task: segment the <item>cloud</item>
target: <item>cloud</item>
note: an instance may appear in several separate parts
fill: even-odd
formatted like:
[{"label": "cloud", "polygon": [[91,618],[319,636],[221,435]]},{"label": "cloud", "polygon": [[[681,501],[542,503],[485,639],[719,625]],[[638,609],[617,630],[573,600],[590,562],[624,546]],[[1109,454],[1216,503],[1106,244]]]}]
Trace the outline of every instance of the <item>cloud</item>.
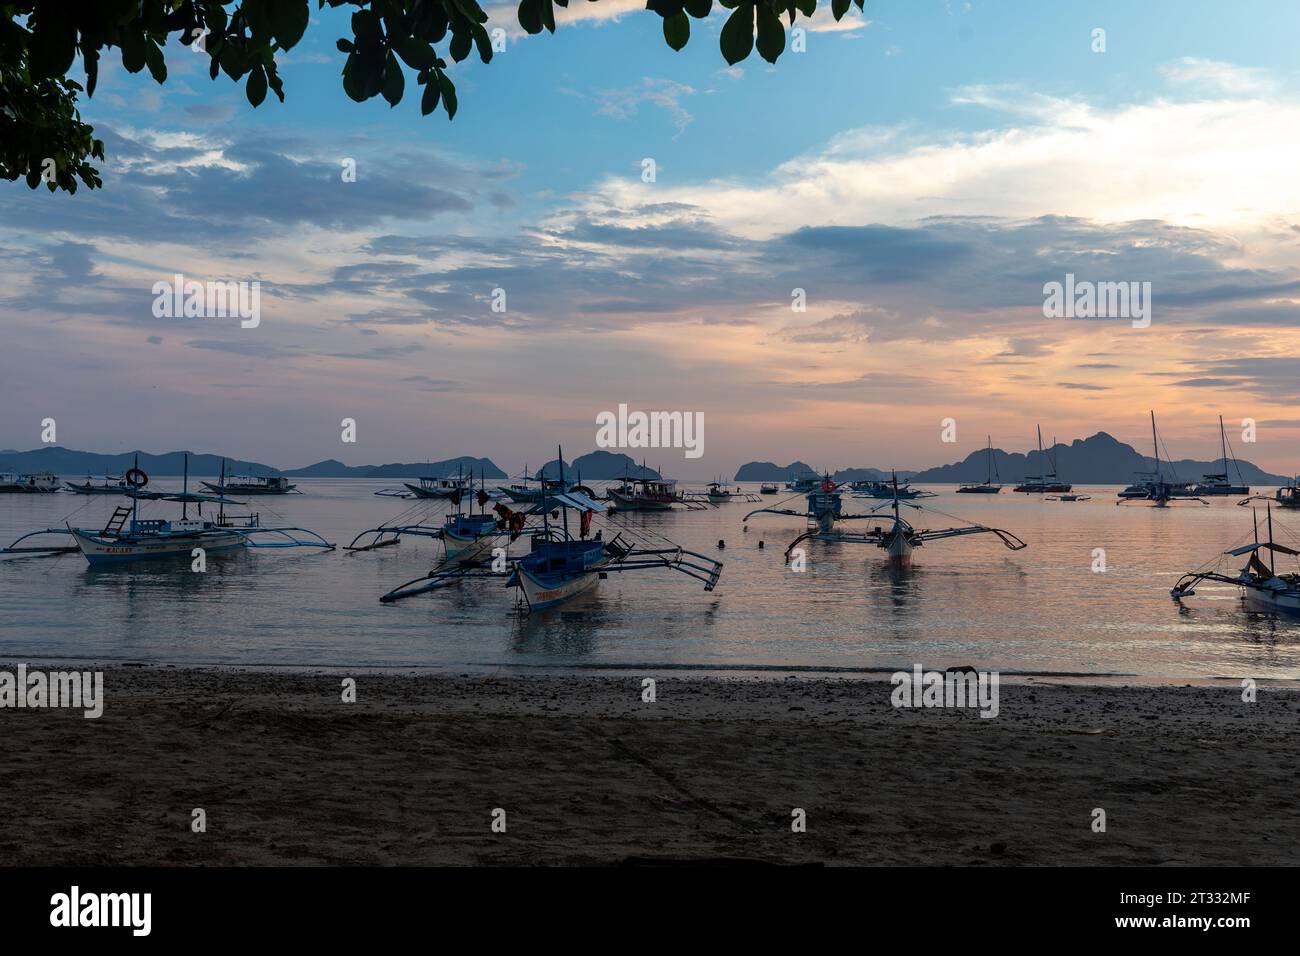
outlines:
[{"label": "cloud", "polygon": [[1230,63],[1193,57],[1184,57],[1160,67],[1160,71],[1171,83],[1194,86],[1211,91],[1235,95],[1267,92],[1274,89],[1274,84],[1263,70],[1238,66]]}]

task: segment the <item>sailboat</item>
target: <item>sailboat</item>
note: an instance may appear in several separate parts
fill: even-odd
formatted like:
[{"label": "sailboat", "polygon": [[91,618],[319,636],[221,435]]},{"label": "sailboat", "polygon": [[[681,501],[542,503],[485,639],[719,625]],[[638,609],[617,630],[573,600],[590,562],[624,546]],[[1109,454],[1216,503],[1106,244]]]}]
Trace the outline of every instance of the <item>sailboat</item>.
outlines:
[{"label": "sailboat", "polygon": [[[930,541],[976,534],[993,534],[1010,550],[1022,550],[1027,544],[1008,531],[971,523],[961,526],[934,530],[918,529],[903,516],[903,507],[925,512],[932,509],[906,501],[896,492],[890,501],[865,514],[847,514],[843,512],[842,489],[827,474],[818,489],[808,493],[806,510],[801,512],[789,509],[767,508],[754,510],[745,516],[746,521],[757,514],[775,514],[802,517],[807,521],[807,529],[792,541],[785,551],[787,562],[793,551],[801,542],[812,539],[830,542],[871,544],[885,551],[890,564],[910,565],[914,550]],[[874,521],[878,526],[862,531],[841,530],[836,524],[846,521]],[[884,507],[892,507],[892,515],[880,515],[875,512]],[[891,483],[897,492],[899,486],[895,475]]]},{"label": "sailboat", "polygon": [[[991,434],[987,439],[987,450],[986,479],[981,483],[965,483],[959,486],[956,493],[991,494],[999,494],[1002,486],[997,471],[991,446]],[[998,477],[998,483],[994,483],[993,478]]]},{"label": "sailboat", "polygon": [[1193,490],[1196,495],[1207,496],[1250,495],[1250,487],[1246,485],[1242,477],[1240,467],[1235,457],[1231,459],[1237,475],[1238,483],[1234,484],[1230,481],[1228,472],[1229,452],[1226,440],[1226,434],[1222,416],[1219,415],[1223,469],[1222,473],[1206,474]]},{"label": "sailboat", "polygon": [[[1029,493],[1069,493],[1072,489],[1072,485],[1059,479],[1056,470],[1056,464],[1044,450],[1042,444],[1041,427],[1036,425],[1040,467],[1040,474],[1036,477],[1026,477],[1013,490],[1014,492]],[[1051,466],[1051,471],[1047,472],[1044,467],[1050,460]]]},{"label": "sailboat", "polygon": [[1170,469],[1171,479],[1167,480],[1161,466],[1160,448],[1153,409],[1150,413],[1155,467],[1148,480],[1141,481],[1135,486],[1145,494],[1134,493],[1134,485],[1119,492],[1117,504],[1123,504],[1130,501],[1151,501],[1155,507],[1167,507],[1172,500],[1189,500],[1204,504],[1209,504],[1194,495],[1189,482],[1178,481],[1171,464]]},{"label": "sailboat", "polygon": [[[712,591],[720,578],[723,564],[657,536],[667,547],[647,545],[634,540],[635,534],[629,526],[618,531],[612,539],[605,539],[603,529],[592,531],[593,516],[607,514],[606,506],[579,491],[553,493],[524,513],[504,511],[512,541],[526,531],[524,517],[541,518],[541,526],[533,525],[529,553],[507,562],[504,571],[480,567],[436,568],[424,576],[406,583],[381,596],[381,602],[390,603],[473,578],[504,577],[505,586],[518,589],[527,612],[545,610],[566,602],[587,591],[610,574],[644,570],[673,570],[703,582],[705,591]],[[578,526],[576,537],[570,530],[569,511],[577,512]],[[562,448],[558,450],[560,481],[564,481]],[[558,511],[562,523],[557,527],[551,520],[553,511]]]},{"label": "sailboat", "polygon": [[[247,548],[289,547],[317,547],[333,551],[334,546],[315,533],[299,527],[263,527],[257,514],[234,518],[226,515],[225,506],[242,504],[226,497],[188,492],[188,459],[185,455],[183,490],[179,493],[145,491],[150,478],[136,464],[123,477],[130,487],[131,506],[117,506],[103,528],[95,529],[73,527],[49,528],[23,535],[0,553],[11,554],[54,554],[80,551],[92,566],[125,563],[148,559],[190,558],[196,548],[208,554]],[[180,519],[140,518],[141,500],[181,503]],[[19,546],[26,539],[61,535],[71,536],[72,546]],[[204,503],[219,505],[214,521],[201,517]],[[199,517],[189,518],[189,505],[195,505]],[[263,535],[273,536],[271,540],[260,540]],[[224,483],[224,459],[221,477]]]},{"label": "sailboat", "polygon": [[[1247,607],[1257,611],[1300,613],[1300,573],[1278,571],[1277,564],[1279,556],[1298,557],[1300,551],[1274,541],[1274,524],[1271,505],[1266,505],[1266,540],[1260,541],[1258,514],[1253,517],[1253,542],[1224,552],[1208,567],[1184,574],[1170,591],[1176,601],[1194,595],[1196,586],[1207,580],[1238,586]],[[1250,555],[1247,563],[1235,576],[1223,573],[1220,569],[1230,557],[1240,557]]]}]

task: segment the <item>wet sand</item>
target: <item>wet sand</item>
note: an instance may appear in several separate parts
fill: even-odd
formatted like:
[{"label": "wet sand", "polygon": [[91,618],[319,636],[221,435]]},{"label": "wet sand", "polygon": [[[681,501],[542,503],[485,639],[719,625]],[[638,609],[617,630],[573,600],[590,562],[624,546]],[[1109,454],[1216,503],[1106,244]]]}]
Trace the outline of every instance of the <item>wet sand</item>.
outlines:
[{"label": "wet sand", "polygon": [[[1295,785],[1300,753],[1300,690],[1261,686],[1257,703],[1242,703],[1240,687],[1002,685],[999,717],[981,720],[973,711],[894,709],[886,682],[858,680],[570,676],[357,673],[358,702],[340,701],[341,672],[310,674],[239,670],[119,667],[105,670],[106,710],[97,721],[63,710],[0,710],[5,743],[0,761],[0,864],[37,864],[602,864],[717,859],[821,864],[1300,864],[1300,796]],[[642,702],[641,677],[657,678],[657,702]],[[207,832],[191,832],[191,810],[205,809]],[[806,811],[807,832],[791,832],[792,809]],[[1106,833],[1092,832],[1093,808],[1106,810]],[[505,810],[506,833],[491,832],[496,808]]]}]

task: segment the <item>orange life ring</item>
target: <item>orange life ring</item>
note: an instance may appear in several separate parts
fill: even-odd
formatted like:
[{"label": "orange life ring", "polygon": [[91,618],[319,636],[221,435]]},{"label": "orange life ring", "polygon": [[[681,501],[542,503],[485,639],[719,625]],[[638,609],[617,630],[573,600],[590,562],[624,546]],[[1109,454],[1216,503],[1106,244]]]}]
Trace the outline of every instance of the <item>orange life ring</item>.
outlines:
[{"label": "orange life ring", "polygon": [[821,490],[824,492],[832,492],[835,488],[835,483],[829,478],[825,478],[821,484]]},{"label": "orange life ring", "polygon": [[148,476],[143,470],[133,467],[126,472],[123,479],[130,485],[135,488],[144,488],[148,483]]}]

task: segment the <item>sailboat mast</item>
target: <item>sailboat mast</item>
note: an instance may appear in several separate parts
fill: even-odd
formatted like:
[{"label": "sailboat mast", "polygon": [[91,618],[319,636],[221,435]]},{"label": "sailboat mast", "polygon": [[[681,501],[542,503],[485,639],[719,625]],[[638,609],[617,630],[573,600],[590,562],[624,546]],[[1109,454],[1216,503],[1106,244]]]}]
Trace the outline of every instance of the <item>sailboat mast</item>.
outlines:
[{"label": "sailboat mast", "polygon": [[1036,426],[1037,430],[1038,449],[1040,453],[1040,475],[1039,477],[1040,485],[1045,482],[1045,459],[1042,445],[1041,426]]},{"label": "sailboat mast", "polygon": [[1159,449],[1156,434],[1156,428],[1153,409],[1150,413],[1151,417],[1153,444],[1153,448],[1155,459],[1156,470],[1155,471],[1157,482],[1161,481],[1161,475]]},{"label": "sailboat mast", "polygon": [[991,446],[991,434],[987,437],[987,451],[986,474],[986,485],[992,483],[992,470],[993,460]]},{"label": "sailboat mast", "polygon": [[1223,461],[1223,471],[1226,480],[1228,469],[1227,470],[1228,459],[1226,444],[1226,434],[1224,429],[1223,416],[1219,415],[1221,435],[1221,446]]}]

